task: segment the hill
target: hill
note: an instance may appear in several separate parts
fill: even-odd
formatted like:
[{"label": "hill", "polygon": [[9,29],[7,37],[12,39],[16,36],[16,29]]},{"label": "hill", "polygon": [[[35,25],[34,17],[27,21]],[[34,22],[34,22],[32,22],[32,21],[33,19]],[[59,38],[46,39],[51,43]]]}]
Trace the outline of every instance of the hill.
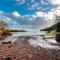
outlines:
[{"label": "hill", "polygon": [[47,31],[58,30],[56,29],[60,28],[60,22],[59,22],[55,24],[52,25],[52,26],[39,30],[42,31]]}]

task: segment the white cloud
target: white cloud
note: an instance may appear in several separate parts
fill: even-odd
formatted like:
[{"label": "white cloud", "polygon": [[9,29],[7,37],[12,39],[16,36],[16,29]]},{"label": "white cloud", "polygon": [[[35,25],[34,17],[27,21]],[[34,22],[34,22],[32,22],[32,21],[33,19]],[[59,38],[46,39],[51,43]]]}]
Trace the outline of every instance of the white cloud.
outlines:
[{"label": "white cloud", "polygon": [[[29,2],[27,5],[29,10],[32,10],[30,9],[35,10],[33,9],[38,10],[43,10],[42,6],[45,5],[49,4],[43,0],[37,0],[39,1],[35,0],[30,0],[31,4]],[[46,7],[46,9],[47,9],[47,8]]]},{"label": "white cloud", "polygon": [[56,15],[60,16],[60,7],[56,7],[58,8],[53,9],[47,13],[43,12],[39,11],[41,12],[36,12],[36,16],[39,17],[43,17],[46,22],[47,22],[46,25],[47,26],[51,26],[54,22],[55,24],[55,15]]},{"label": "white cloud", "polygon": [[17,18],[21,16],[17,11],[15,11],[11,14],[16,17],[17,17]]},{"label": "white cloud", "polygon": [[36,16],[39,17],[45,18],[44,19],[46,22],[46,24],[43,24],[48,27],[49,26],[51,26],[54,22],[54,15],[57,11],[58,10],[54,11],[51,11],[47,13],[43,12],[36,12]]},{"label": "white cloud", "polygon": [[47,12],[49,13],[41,12],[36,12],[36,16],[39,17],[45,18],[44,19],[44,20],[49,22],[53,20],[54,14],[54,12]]},{"label": "white cloud", "polygon": [[[42,25],[45,26],[41,28],[47,27],[52,25],[53,24],[52,19],[53,17],[51,13],[40,12],[36,12],[36,16],[38,17],[42,17],[44,21],[45,21],[47,22]],[[50,24],[49,25],[49,23],[50,23]]]},{"label": "white cloud", "polygon": [[47,0],[48,2],[54,5],[59,5],[60,7],[60,0]]},{"label": "white cloud", "polygon": [[[16,21],[21,24],[22,23],[22,24],[29,24],[32,25],[32,26],[36,24],[36,25],[40,25],[42,23],[44,27],[51,26],[53,24],[54,21],[53,19],[54,19],[54,15],[56,13],[59,14],[60,11],[58,9],[51,11],[50,12],[46,13],[45,12],[41,12],[41,11],[37,12],[35,14],[32,15],[24,15],[23,17],[22,15],[18,14],[17,15],[14,12],[12,13],[13,15],[14,16],[18,18]],[[43,24],[42,22],[45,22],[45,24]],[[41,19],[41,18],[43,18]],[[13,13],[14,13],[14,14]],[[42,25],[41,26],[42,26]],[[37,28],[38,28],[38,27]]]},{"label": "white cloud", "polygon": [[60,8],[55,8],[57,9],[53,9],[47,13],[43,12],[39,11],[41,12],[36,12],[36,16],[41,17],[45,17],[51,19],[49,20],[53,20],[55,14],[56,15],[60,15]]},{"label": "white cloud", "polygon": [[[25,16],[20,15],[17,11],[12,12],[12,16],[17,18],[15,19],[11,18],[6,16],[6,13],[2,11],[0,12],[1,16],[0,15],[0,20],[4,20],[5,21],[9,24],[13,24],[10,26],[17,25],[21,25],[22,23],[22,25],[26,24],[26,28],[29,24],[30,26],[31,27],[36,28],[40,28],[47,27],[52,25],[54,21],[54,14],[60,15],[60,7],[55,8],[57,9],[53,9],[47,13],[41,11],[37,11],[35,14],[31,15],[23,15]],[[3,15],[2,16],[2,14],[3,14]]]},{"label": "white cloud", "polygon": [[5,21],[8,25],[11,24],[17,24],[17,22],[15,22],[12,18],[5,16],[0,16],[0,20]]},{"label": "white cloud", "polygon": [[36,16],[40,17],[44,17],[46,14],[47,13],[41,12],[36,12]]},{"label": "white cloud", "polygon": [[19,25],[16,21],[9,17],[8,18],[8,14],[3,11],[0,11],[0,22],[1,20],[6,22],[8,24],[9,28],[11,27],[15,27],[13,26],[16,25],[14,26]]},{"label": "white cloud", "polygon": [[31,3],[33,4],[29,4],[27,5],[29,10],[30,10],[33,9],[31,10],[38,9],[39,6],[40,8],[39,3]]}]

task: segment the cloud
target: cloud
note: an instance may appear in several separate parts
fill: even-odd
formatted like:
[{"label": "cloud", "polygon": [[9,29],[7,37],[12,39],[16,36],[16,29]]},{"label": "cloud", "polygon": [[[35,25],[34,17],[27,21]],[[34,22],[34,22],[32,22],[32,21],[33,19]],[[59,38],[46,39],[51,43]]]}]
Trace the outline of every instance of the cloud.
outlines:
[{"label": "cloud", "polygon": [[[43,0],[37,0],[39,1],[35,0],[30,0],[31,4],[28,4],[29,7],[28,7],[31,11],[31,9],[34,10],[34,9],[37,10],[43,10],[45,9],[41,6],[48,5],[48,3]],[[45,6],[45,8],[46,8],[46,7]]]},{"label": "cloud", "polygon": [[49,4],[50,2],[52,5],[56,5],[60,6],[60,0],[47,0]]},{"label": "cloud", "polygon": [[24,5],[28,8],[26,9],[33,10],[44,10],[46,8],[47,10],[47,7],[43,8],[42,6],[48,5],[48,3],[44,0],[16,0],[17,2],[16,3],[21,6]]},{"label": "cloud", "polygon": [[[60,15],[60,8],[56,8],[58,9],[53,9],[47,13],[41,11],[37,11],[35,14],[31,15],[22,15],[24,16],[20,15],[17,11],[15,11],[10,14],[4,13],[6,12],[1,11],[0,16],[0,20],[2,20],[8,23],[9,26],[15,28],[15,27],[24,28],[22,27],[29,29],[29,28],[32,29],[40,29],[50,26],[54,23],[54,16],[55,14]],[[12,16],[12,17],[11,18],[11,16]]]},{"label": "cloud", "polygon": [[[24,25],[25,27],[29,26],[31,28],[36,29],[34,28],[39,29],[44,28],[50,26],[54,23],[54,16],[55,14],[59,15],[60,11],[58,7],[57,9],[53,9],[47,13],[41,11],[37,11],[35,14],[31,15],[22,15],[24,16],[20,15],[19,17],[15,17],[14,15],[13,21],[14,19],[20,26]],[[18,14],[19,14],[19,13],[18,12]]]},{"label": "cloud", "polygon": [[20,18],[20,14],[16,11],[15,11],[11,14],[14,16],[18,18],[19,16]]},{"label": "cloud", "polygon": [[[44,23],[42,28],[45,28],[45,27],[51,26],[53,24],[53,14],[51,14],[51,12],[48,13],[45,13],[45,12],[36,12],[36,15],[37,17],[42,17],[43,18],[43,21]],[[49,23],[51,23],[49,24]],[[44,22],[45,21],[45,22]]]},{"label": "cloud", "polygon": [[45,18],[44,19],[45,21],[49,21],[53,20],[54,12],[51,11],[47,13],[43,12],[36,12],[36,16],[39,17]]},{"label": "cloud", "polygon": [[12,27],[14,28],[19,26],[19,24],[11,18],[8,16],[8,14],[3,11],[0,11],[0,22],[1,20],[6,22],[8,24],[9,28]]},{"label": "cloud", "polygon": [[30,5],[29,9],[34,9],[39,7],[39,3],[35,3],[31,5]]},{"label": "cloud", "polygon": [[13,26],[18,25],[18,23],[9,17],[5,16],[0,16],[0,20],[5,21],[8,25],[10,27],[15,27]]},{"label": "cloud", "polygon": [[47,13],[39,11],[38,13],[37,11],[35,15],[38,17],[42,17],[44,21],[45,19],[46,23],[45,25],[44,23],[44,27],[46,27],[50,26],[55,23],[55,15],[56,15],[60,16],[60,8],[55,8],[57,9],[53,9]]},{"label": "cloud", "polygon": [[[23,27],[33,29],[40,29],[44,27],[46,27],[52,24],[51,21],[50,21],[53,15],[53,12],[46,13],[42,12],[39,12],[41,11],[34,13],[36,14],[30,15],[23,15],[25,16],[20,15],[17,11],[10,13],[13,14],[9,16],[5,13],[0,13],[2,14],[4,14],[0,16],[0,20],[2,20],[8,23],[9,26],[14,28],[18,27],[23,28]],[[10,17],[11,16],[13,17]],[[49,25],[49,23],[50,23],[50,24]]]},{"label": "cloud", "polygon": [[25,8],[26,6],[28,10],[35,10],[44,11],[48,10],[47,11],[53,8],[54,6],[56,8],[60,6],[60,0],[16,0],[18,5],[21,6],[25,5]]}]

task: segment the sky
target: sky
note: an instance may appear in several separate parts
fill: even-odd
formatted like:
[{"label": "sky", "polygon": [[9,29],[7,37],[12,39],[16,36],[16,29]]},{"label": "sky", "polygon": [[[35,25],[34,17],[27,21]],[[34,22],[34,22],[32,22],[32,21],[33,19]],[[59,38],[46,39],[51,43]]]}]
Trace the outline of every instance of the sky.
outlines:
[{"label": "sky", "polygon": [[1,0],[0,3],[0,20],[2,20],[6,22],[7,22],[7,23],[9,26],[9,28],[17,28],[21,29],[19,28],[24,29],[34,29],[35,31],[35,29],[39,30],[43,28],[51,26],[54,22],[54,16],[55,14],[59,15],[60,11],[60,0]]}]

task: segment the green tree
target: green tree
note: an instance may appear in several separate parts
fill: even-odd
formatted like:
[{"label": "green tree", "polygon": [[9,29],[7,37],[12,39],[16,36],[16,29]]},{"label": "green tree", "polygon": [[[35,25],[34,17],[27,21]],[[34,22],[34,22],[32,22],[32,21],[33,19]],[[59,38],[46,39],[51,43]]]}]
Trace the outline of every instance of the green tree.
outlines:
[{"label": "green tree", "polygon": [[55,21],[56,25],[55,24],[56,30],[56,35],[55,40],[59,42],[60,42],[60,16],[56,15],[55,17]]}]

